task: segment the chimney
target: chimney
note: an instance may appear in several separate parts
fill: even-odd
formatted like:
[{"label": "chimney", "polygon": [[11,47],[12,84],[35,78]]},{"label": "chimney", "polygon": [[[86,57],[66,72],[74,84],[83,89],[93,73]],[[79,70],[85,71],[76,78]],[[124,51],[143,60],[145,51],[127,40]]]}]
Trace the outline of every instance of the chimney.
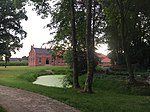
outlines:
[{"label": "chimney", "polygon": [[31,50],[34,49],[34,45],[35,44],[31,45]]}]

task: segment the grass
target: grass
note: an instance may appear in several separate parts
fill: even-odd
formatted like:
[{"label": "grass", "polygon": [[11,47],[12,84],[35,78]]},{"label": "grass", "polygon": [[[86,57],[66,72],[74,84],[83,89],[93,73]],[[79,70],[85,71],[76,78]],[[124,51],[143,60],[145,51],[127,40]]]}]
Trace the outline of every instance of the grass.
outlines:
[{"label": "grass", "polygon": [[0,112],[6,112],[6,110],[2,107],[0,105]]},{"label": "grass", "polygon": [[[38,93],[58,100],[76,108],[84,112],[149,112],[150,108],[150,97],[148,96],[133,95],[132,92],[136,90],[127,88],[127,85],[125,81],[115,80],[110,76],[108,77],[96,77],[94,80],[94,94],[86,94],[81,92],[81,90],[75,90],[71,88],[70,89],[66,89],[50,87],[46,87],[38,85],[33,85],[31,82],[35,80],[37,76],[45,74],[44,70],[51,70],[49,69],[56,71],[61,71],[63,75],[65,73],[67,74],[68,67],[9,67],[5,69],[4,67],[0,67],[0,84],[2,85],[9,86],[26,90]],[[80,82],[83,88],[85,77],[86,76],[81,76],[80,78]],[[60,72],[58,74],[61,74]]]}]

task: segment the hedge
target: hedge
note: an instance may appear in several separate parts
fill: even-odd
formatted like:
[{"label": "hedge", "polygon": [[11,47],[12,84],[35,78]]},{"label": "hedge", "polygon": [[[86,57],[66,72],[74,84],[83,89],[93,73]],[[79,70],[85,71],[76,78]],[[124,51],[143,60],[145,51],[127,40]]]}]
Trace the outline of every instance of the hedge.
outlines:
[{"label": "hedge", "polygon": [[[28,66],[28,62],[9,62],[8,61],[7,66]],[[0,62],[0,66],[5,66],[5,62]]]}]

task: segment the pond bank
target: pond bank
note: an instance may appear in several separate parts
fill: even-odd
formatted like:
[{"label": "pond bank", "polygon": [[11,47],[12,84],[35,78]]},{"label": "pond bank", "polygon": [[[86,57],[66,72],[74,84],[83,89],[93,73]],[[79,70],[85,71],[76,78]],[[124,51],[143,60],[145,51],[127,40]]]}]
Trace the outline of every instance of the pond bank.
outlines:
[{"label": "pond bank", "polygon": [[37,80],[33,82],[33,84],[44,85],[42,86],[56,87],[63,88],[64,87],[64,83],[65,75],[44,75],[46,76],[41,76],[37,78]]}]

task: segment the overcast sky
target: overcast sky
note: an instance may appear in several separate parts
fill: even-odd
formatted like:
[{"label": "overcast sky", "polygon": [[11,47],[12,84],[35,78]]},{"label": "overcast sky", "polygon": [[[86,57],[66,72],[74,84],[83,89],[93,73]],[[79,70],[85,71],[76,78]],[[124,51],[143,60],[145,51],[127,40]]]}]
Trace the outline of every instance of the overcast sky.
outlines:
[{"label": "overcast sky", "polygon": [[[28,56],[29,54],[30,48],[31,50],[31,45],[33,45],[33,43],[35,47],[39,48],[41,47],[43,43],[45,43],[53,38],[53,35],[50,35],[50,31],[47,29],[43,27],[46,26],[47,22],[48,24],[50,20],[50,18],[46,19],[41,19],[41,17],[37,15],[35,11],[32,11],[32,7],[30,6],[26,6],[28,19],[27,21],[22,21],[22,25],[24,29],[27,33],[27,37],[22,41],[23,43],[23,48],[22,48],[18,51],[16,51],[16,54],[12,54],[13,59],[14,58],[18,57],[16,58],[21,58],[23,56]],[[107,54],[108,50],[107,52],[107,45],[103,45],[100,47],[99,48],[97,52],[105,54]]]}]

